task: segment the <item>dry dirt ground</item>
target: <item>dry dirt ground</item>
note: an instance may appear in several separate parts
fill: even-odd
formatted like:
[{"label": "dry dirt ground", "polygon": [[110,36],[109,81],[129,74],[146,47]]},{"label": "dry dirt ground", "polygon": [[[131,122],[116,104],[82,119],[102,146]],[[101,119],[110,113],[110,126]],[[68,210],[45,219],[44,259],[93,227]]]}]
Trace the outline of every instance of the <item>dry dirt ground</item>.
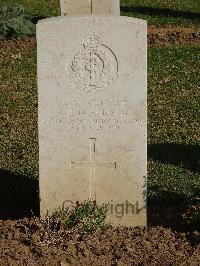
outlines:
[{"label": "dry dirt ground", "polygon": [[148,27],[148,44],[151,45],[161,46],[174,45],[172,44],[179,45],[190,45],[188,44],[196,45],[200,44],[200,34],[197,34],[196,29],[193,27],[186,27],[188,28],[180,27],[169,26],[165,27],[157,27],[152,26]]},{"label": "dry dirt ground", "polygon": [[169,229],[160,227],[138,228],[113,228],[109,226],[103,230],[97,232],[93,235],[89,235],[83,234],[77,231],[61,231],[56,233],[46,229],[43,224],[34,219],[29,219],[25,218],[17,221],[0,221],[0,266],[13,265],[15,266],[20,265],[49,265],[59,265],[63,266],[68,265],[162,265],[187,265],[200,265],[200,232],[186,233],[181,233],[173,232]]},{"label": "dry dirt ground", "polygon": [[[164,46],[173,45],[200,45],[200,34],[197,34],[196,29],[195,27],[182,27],[176,26],[178,27],[171,26],[161,27],[149,26],[148,29],[148,45]],[[34,37],[29,37],[31,38],[16,39],[5,41],[0,41],[0,47],[2,48],[5,46],[9,47],[7,46],[18,48],[23,50],[24,51],[28,50],[32,47],[36,47],[36,38]]]}]

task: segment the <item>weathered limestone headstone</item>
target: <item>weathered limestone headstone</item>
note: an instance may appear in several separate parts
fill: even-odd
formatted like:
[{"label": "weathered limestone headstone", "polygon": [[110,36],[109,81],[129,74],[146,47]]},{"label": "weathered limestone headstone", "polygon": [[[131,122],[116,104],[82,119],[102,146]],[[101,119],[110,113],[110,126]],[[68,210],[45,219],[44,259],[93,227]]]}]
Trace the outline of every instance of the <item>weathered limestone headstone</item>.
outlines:
[{"label": "weathered limestone headstone", "polygon": [[120,16],[120,0],[92,0],[93,5],[92,8],[92,13],[95,14],[102,14],[113,15]]},{"label": "weathered limestone headstone", "polygon": [[119,16],[120,14],[120,0],[62,0],[60,1],[61,9],[61,15],[71,15],[90,14],[101,14],[114,15]]},{"label": "weathered limestone headstone", "polygon": [[70,15],[91,14],[92,5],[91,4],[91,0],[62,0],[60,1],[61,11],[61,15]]},{"label": "weathered limestone headstone", "polygon": [[41,208],[41,215],[45,215],[47,210],[51,212],[59,206],[67,206],[72,202],[93,199],[100,203],[109,203],[109,221],[114,225],[125,225],[129,226],[146,225],[146,193],[147,131],[146,126],[147,122],[146,109],[147,65],[146,60],[147,54],[146,35],[146,21],[126,17],[98,16],[90,16],[72,17],[68,16],[48,19],[39,22],[37,26],[38,56],[39,121],[40,188]]}]

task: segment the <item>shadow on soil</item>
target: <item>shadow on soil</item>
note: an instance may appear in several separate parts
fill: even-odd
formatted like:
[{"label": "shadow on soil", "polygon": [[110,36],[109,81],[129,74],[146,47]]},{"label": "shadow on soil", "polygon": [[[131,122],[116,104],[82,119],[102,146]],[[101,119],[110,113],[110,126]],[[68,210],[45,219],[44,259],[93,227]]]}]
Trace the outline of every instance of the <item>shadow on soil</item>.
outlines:
[{"label": "shadow on soil", "polygon": [[13,173],[6,170],[0,169],[0,219],[15,219],[31,216],[34,212],[34,216],[39,214],[39,192],[38,186],[39,188],[38,181],[31,177],[20,175],[13,174]]},{"label": "shadow on soil", "polygon": [[172,17],[176,18],[180,17],[188,19],[196,20],[197,18],[199,21],[200,17],[200,14],[191,12],[175,10],[166,8],[155,8],[151,7],[133,6],[121,6],[121,12],[128,13],[138,13],[146,15],[152,15],[159,16]]},{"label": "shadow on soil", "polygon": [[200,171],[200,145],[189,145],[185,144],[167,143],[163,143],[159,144],[152,144],[148,145],[148,159],[151,159],[159,161],[165,164],[167,163],[172,164],[176,166],[181,166],[194,173],[199,173]]},{"label": "shadow on soil", "polygon": [[147,215],[148,225],[151,226],[161,226],[167,228],[171,228],[172,230],[181,231],[188,230],[187,226],[184,223],[183,219],[183,215],[186,211],[188,208],[188,206],[174,203],[175,204],[170,204],[166,205],[166,203],[162,205],[162,204],[157,205],[154,203],[150,204],[148,204]]}]

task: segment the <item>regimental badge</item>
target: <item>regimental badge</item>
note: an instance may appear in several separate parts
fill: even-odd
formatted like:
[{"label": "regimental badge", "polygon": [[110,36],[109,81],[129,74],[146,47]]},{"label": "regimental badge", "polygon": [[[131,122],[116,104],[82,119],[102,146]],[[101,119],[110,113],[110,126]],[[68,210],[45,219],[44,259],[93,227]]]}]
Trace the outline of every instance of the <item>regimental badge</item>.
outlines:
[{"label": "regimental badge", "polygon": [[118,62],[116,57],[114,53],[110,48],[103,44],[97,36],[93,33],[91,33],[88,41],[83,43],[83,47],[73,58],[71,64],[67,68],[68,76],[70,80],[75,86],[79,90],[86,93],[94,92],[98,92],[106,88],[110,84],[111,84],[113,80],[117,78],[118,74]]}]

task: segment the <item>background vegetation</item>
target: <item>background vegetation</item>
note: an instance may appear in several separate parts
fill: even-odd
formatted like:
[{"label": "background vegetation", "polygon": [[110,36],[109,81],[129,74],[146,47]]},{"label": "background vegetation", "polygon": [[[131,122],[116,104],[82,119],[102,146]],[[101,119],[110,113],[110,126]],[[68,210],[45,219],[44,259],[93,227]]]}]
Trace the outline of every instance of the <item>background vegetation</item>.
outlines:
[{"label": "background vegetation", "polygon": [[[160,25],[191,25],[200,23],[200,0],[164,0],[121,0],[121,15],[127,16],[131,16],[139,18],[146,19],[149,24]],[[34,18],[34,23],[39,19],[54,16],[60,15],[60,0],[9,0],[0,0],[0,6],[4,6],[9,4],[14,5],[22,5],[25,11],[25,15]]]}]

